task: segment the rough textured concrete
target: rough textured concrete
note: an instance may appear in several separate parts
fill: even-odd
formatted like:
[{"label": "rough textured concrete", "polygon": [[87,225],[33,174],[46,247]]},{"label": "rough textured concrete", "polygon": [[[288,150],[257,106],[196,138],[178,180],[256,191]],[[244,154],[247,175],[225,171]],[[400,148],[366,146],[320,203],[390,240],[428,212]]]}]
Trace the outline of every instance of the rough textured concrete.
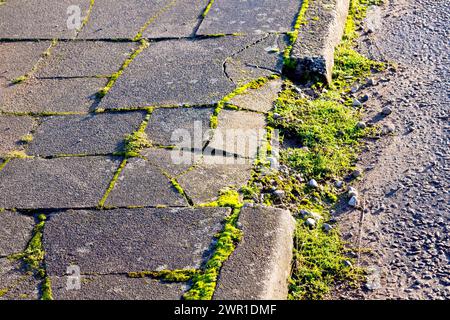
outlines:
[{"label": "rough textured concrete", "polygon": [[272,1],[270,0],[253,0],[241,1],[215,0],[214,4],[198,30],[198,34],[202,35],[224,33],[228,34],[237,33],[252,33],[287,32],[291,30],[300,7],[301,1],[283,0]]},{"label": "rough textured concrete", "polygon": [[244,235],[242,240],[230,257],[223,265],[214,296],[215,300],[229,299],[254,300],[285,300],[288,292],[288,280],[290,267],[292,259],[293,241],[295,222],[289,211],[265,207],[244,207],[241,211],[239,219]]},{"label": "rough textured concrete", "polygon": [[169,178],[163,175],[159,168],[154,165],[150,162],[140,158],[132,158],[127,162],[126,166],[122,171],[114,188],[111,192],[105,204],[107,207],[144,206],[157,206],[161,205],[172,206],[186,206],[187,204],[184,198],[173,186],[170,182]]},{"label": "rough textured concrete", "polygon": [[24,75],[31,71],[33,67],[39,60],[44,52],[50,45],[50,41],[41,41],[39,42],[6,42],[0,43],[0,55],[2,58],[0,62],[0,77],[3,77],[10,81],[16,78]]},{"label": "rough textured concrete", "polygon": [[249,90],[245,93],[234,97],[228,102],[241,108],[265,113],[270,111],[273,108],[274,102],[277,98],[280,91],[283,83],[281,79],[275,79],[277,80],[272,80],[263,86],[257,89],[253,89]]},{"label": "rough textured concrete", "polygon": [[30,78],[27,82],[4,89],[4,95],[0,105],[0,110],[10,112],[20,112],[24,113],[31,112],[37,113],[44,112],[88,112],[95,101],[96,97],[96,93],[106,85],[108,79],[86,78],[72,78],[68,79],[45,79],[39,80]]},{"label": "rough textured concrete", "polygon": [[0,290],[5,290],[4,294],[0,295],[0,300],[26,300],[31,299],[35,300],[39,298],[39,292],[38,288],[40,281],[24,269],[21,262],[12,260],[5,258],[0,258]]},{"label": "rough textured concrete", "polygon": [[100,108],[110,109],[124,107],[167,106],[190,105],[206,105],[216,103],[236,87],[223,71],[223,64],[227,58],[255,41],[255,37],[231,37],[196,40],[165,41],[153,43],[136,58],[128,67],[99,105]]},{"label": "rough textured concrete", "polygon": [[265,122],[265,117],[261,114],[253,112],[243,111],[222,110],[218,117],[218,124],[217,128],[214,132],[213,137],[208,146],[209,149],[225,151],[225,153],[238,155],[247,158],[256,158],[258,151],[266,137]]},{"label": "rough textured concrete", "polygon": [[297,64],[294,76],[301,81],[312,77],[318,77],[319,79],[331,82],[332,70],[334,63],[334,50],[341,40],[343,33],[349,6],[349,0],[320,0],[318,1],[311,1],[306,12],[306,24],[301,27],[297,41],[294,45],[292,55]]},{"label": "rough textured concrete", "polygon": [[130,278],[125,275],[115,275],[89,276],[81,275],[81,288],[78,290],[67,290],[67,283],[72,278],[64,277],[51,277],[53,297],[56,300],[179,300],[188,287],[182,283],[165,283],[155,280],[144,278]]},{"label": "rough textured concrete", "polygon": [[167,208],[149,209],[122,209],[107,211],[71,211],[53,215],[46,223],[44,240],[45,256],[47,270],[51,276],[63,276],[68,265],[79,265],[81,273],[124,273],[135,271],[152,270],[150,271],[199,268],[209,256],[214,234],[222,229],[222,222],[230,210],[223,208],[199,208],[195,209],[187,208],[171,209]]},{"label": "rough textured concrete", "polygon": [[167,174],[171,177],[175,177],[185,172],[201,159],[201,152],[195,153],[180,149],[169,149],[153,148],[149,148],[140,153],[141,155],[147,159],[150,163],[157,167],[163,172]]},{"label": "rough textured concrete", "polygon": [[45,61],[36,73],[35,77],[89,77],[111,75],[119,70],[125,60],[127,59],[134,49],[138,47],[138,43],[109,42],[78,41],[74,42],[59,42]]},{"label": "rough textured concrete", "polygon": [[188,196],[193,200],[194,204],[198,204],[207,203],[216,200],[220,191],[227,187],[233,186],[240,187],[250,178],[251,163],[244,159],[236,159],[233,157],[211,156],[205,156],[203,160],[193,169],[179,177],[178,181]]},{"label": "rough textured concrete", "polygon": [[30,117],[0,116],[0,156],[5,155],[12,151],[17,150],[23,150],[24,144],[20,142],[22,138],[29,134],[35,125],[35,121]]},{"label": "rough textured concrete", "polygon": [[27,244],[30,239],[32,235],[32,231],[35,223],[33,217],[22,215],[16,212],[4,211],[0,213],[0,219],[2,222],[0,225],[0,256],[7,256],[15,253],[22,252],[26,248]]},{"label": "rough textured concrete", "polygon": [[156,145],[169,146],[177,146],[178,148],[197,149],[201,150],[209,139],[210,119],[213,113],[213,108],[189,108],[181,107],[179,108],[162,108],[154,110],[148,123],[146,131],[151,142]]},{"label": "rough textured concrete", "polygon": [[0,172],[0,207],[7,208],[21,208],[25,209],[46,208],[95,207],[101,199],[107,188],[120,161],[116,158],[98,157],[73,157],[71,158],[39,159],[12,159]]},{"label": "rough textured concrete", "polygon": [[1,5],[0,16],[0,38],[25,39],[49,39],[60,38],[71,39],[75,37],[77,32],[76,28],[72,29],[68,28],[68,20],[74,14],[67,14],[69,6],[75,5],[79,7],[81,17],[85,17],[89,7],[90,0],[79,0],[75,2],[72,0],[61,0],[57,1],[51,0],[33,0],[29,1],[22,0],[8,1]]},{"label": "rough textured concrete", "polygon": [[140,112],[130,112],[126,113],[108,113],[93,115],[81,116],[75,115],[46,117],[40,125],[34,134],[34,138],[27,150],[28,155],[51,156],[65,154],[86,154],[90,155],[101,154],[109,154],[122,151],[124,146],[124,140],[125,136],[137,130],[144,119],[146,113]]}]

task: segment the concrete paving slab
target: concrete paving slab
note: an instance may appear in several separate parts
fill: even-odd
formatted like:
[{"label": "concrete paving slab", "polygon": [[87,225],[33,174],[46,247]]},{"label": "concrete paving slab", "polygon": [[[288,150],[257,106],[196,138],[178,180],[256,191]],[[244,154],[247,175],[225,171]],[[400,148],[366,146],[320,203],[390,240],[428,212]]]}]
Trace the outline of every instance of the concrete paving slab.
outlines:
[{"label": "concrete paving slab", "polygon": [[159,168],[154,165],[150,162],[140,158],[133,158],[128,161],[126,166],[122,171],[114,188],[109,195],[105,203],[106,207],[146,206],[159,206],[163,205],[170,206],[187,206],[188,204],[184,198],[173,186],[168,178],[162,174]]},{"label": "concrete paving slab", "polygon": [[[77,32],[76,28],[71,28],[70,22],[74,21],[73,18],[79,15],[81,19],[86,16],[89,6],[90,0],[61,0],[57,1],[51,0],[15,0],[13,1],[6,1],[2,6],[0,12],[0,37],[12,39],[52,39],[56,38],[65,39],[71,39],[75,37]],[[72,5],[78,7],[74,12]]]},{"label": "concrete paving slab", "polygon": [[138,45],[137,43],[128,42],[115,42],[73,41],[71,42],[59,42],[53,50],[51,54],[35,74],[36,77],[83,77],[106,76],[110,75],[118,71],[124,62]]},{"label": "concrete paving slab", "polygon": [[133,39],[147,22],[153,18],[157,17],[161,14],[161,10],[168,4],[168,1],[160,0],[130,0],[126,1],[108,0],[96,0],[88,22],[78,36],[79,39]]},{"label": "concrete paving slab", "polygon": [[237,106],[244,109],[267,113],[273,108],[274,103],[278,97],[278,95],[281,90],[283,82],[281,79],[276,79],[270,81],[263,86],[257,89],[253,89],[249,90],[245,93],[234,97],[229,101],[229,103]]},{"label": "concrete paving slab", "polygon": [[0,156],[4,156],[10,152],[16,150],[23,150],[24,146],[25,145],[21,143],[21,139],[31,132],[35,125],[35,121],[33,118],[24,116],[23,117],[7,116],[0,116]]},{"label": "concrete paving slab", "polygon": [[120,162],[118,158],[98,157],[70,157],[66,158],[43,159],[39,158],[27,159],[12,159],[0,172],[0,207],[7,208],[21,208],[25,209],[44,208],[72,208],[95,207],[103,196]]},{"label": "concrete paving slab", "polygon": [[102,100],[99,106],[100,108],[111,109],[122,107],[169,106],[189,105],[194,106],[215,104],[230,92],[236,88],[235,84],[228,78],[222,66],[227,58],[255,41],[256,37],[237,37],[231,36],[210,39],[166,41],[152,43],[148,48],[138,55],[118,79],[113,87]]},{"label": "concrete paving slab", "polygon": [[125,136],[137,130],[146,116],[144,112],[125,112],[123,113],[107,113],[83,116],[74,115],[66,116],[54,116],[44,118],[42,122],[34,134],[34,138],[27,150],[27,154],[37,156],[52,156],[66,154],[86,154],[90,155],[109,154],[122,151]]},{"label": "concrete paving slab", "polygon": [[258,151],[266,139],[266,132],[265,128],[266,124],[264,115],[258,113],[245,111],[222,110],[218,116],[218,125],[210,142],[207,147],[209,149],[225,151],[226,153],[238,155],[245,158],[255,159],[257,157]]},{"label": "concrete paving slab", "polygon": [[213,114],[214,108],[192,108],[181,107],[177,108],[160,108],[153,111],[147,127],[146,132],[153,144],[165,146],[177,146],[178,148],[197,149],[201,150],[210,137],[210,119]]},{"label": "concrete paving slab", "polygon": [[10,81],[26,74],[31,71],[33,67],[39,60],[44,52],[50,45],[50,41],[31,41],[29,42],[4,42],[0,43],[0,55],[2,58],[0,62],[0,77],[4,77],[9,81]]},{"label": "concrete paving slab", "polygon": [[292,55],[297,64],[293,76],[297,79],[302,81],[316,77],[323,81],[331,82],[332,74],[332,70],[334,63],[334,52],[335,48],[340,42],[343,34],[349,7],[349,0],[321,0],[311,2],[306,13],[305,20],[308,22],[300,29],[298,39],[293,48]]},{"label": "concrete paving slab", "polygon": [[250,161],[243,159],[236,159],[233,157],[229,157],[205,155],[202,161],[195,168],[177,178],[177,180],[189,197],[193,200],[194,204],[202,204],[217,200],[220,191],[228,187],[234,186],[239,188],[245,184],[250,178],[250,173],[252,165]]},{"label": "concrete paving slab", "polygon": [[82,274],[94,273],[98,274],[115,273],[124,273],[147,270],[152,271],[199,268],[210,255],[210,247],[213,241],[213,235],[222,229],[222,222],[230,210],[223,208],[149,208],[145,209],[125,209],[94,211],[70,211],[53,215],[46,223],[44,240],[45,258],[48,273],[52,276],[64,276],[68,265],[78,265]]},{"label": "concrete paving slab", "polygon": [[96,93],[106,85],[108,79],[92,78],[72,78],[68,79],[29,79],[27,82],[4,89],[3,101],[1,101],[0,110],[8,112],[21,112],[25,113],[30,112],[36,113],[49,112],[88,112],[95,101],[96,97]]},{"label": "concrete paving slab", "polygon": [[140,154],[144,157],[152,164],[156,166],[163,172],[167,174],[171,177],[175,177],[185,172],[201,159],[201,152],[195,153],[180,149],[168,149],[154,148],[150,148],[145,150]]},{"label": "concrete paving slab", "polygon": [[185,284],[181,283],[164,283],[157,280],[142,278],[130,278],[125,275],[116,275],[86,276],[81,276],[80,290],[75,289],[67,290],[67,282],[72,280],[68,277],[51,277],[53,297],[56,300],[179,300],[187,289]]},{"label": "concrete paving slab", "polygon": [[243,238],[228,260],[224,262],[213,299],[220,300],[228,299],[239,300],[286,300],[288,292],[288,280],[292,258],[294,228],[295,222],[289,211],[266,207],[245,207],[241,210],[239,221],[242,225]]},{"label": "concrete paving slab", "polygon": [[40,281],[34,276],[26,271],[23,267],[21,262],[16,260],[15,261],[5,258],[0,258],[0,291],[3,291],[0,295],[0,300],[30,300],[32,299],[37,300],[39,297],[39,287]]},{"label": "concrete paving slab", "polygon": [[275,1],[269,0],[215,0],[211,9],[202,23],[198,31],[198,35],[203,35],[223,33],[227,34],[238,33],[249,33],[289,32],[293,26],[301,4],[300,0],[293,1],[291,0],[279,0]]},{"label": "concrete paving slab", "polygon": [[32,236],[32,231],[35,224],[33,217],[20,214],[16,212],[4,211],[0,213],[0,218],[2,222],[0,225],[0,256],[7,256],[24,251],[28,243]]}]

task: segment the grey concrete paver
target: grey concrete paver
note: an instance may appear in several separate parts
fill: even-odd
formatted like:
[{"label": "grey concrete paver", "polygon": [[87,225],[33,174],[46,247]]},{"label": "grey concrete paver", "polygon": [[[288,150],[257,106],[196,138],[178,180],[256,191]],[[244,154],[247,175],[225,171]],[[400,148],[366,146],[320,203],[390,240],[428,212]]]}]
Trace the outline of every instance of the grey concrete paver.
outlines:
[{"label": "grey concrete paver", "polygon": [[21,262],[17,260],[11,260],[7,258],[0,258],[0,290],[3,292],[0,296],[0,300],[37,300],[39,297],[39,289],[38,289],[40,281],[30,273],[25,270]]},{"label": "grey concrete paver", "polygon": [[50,55],[35,74],[36,77],[84,77],[105,76],[110,75],[118,71],[124,62],[138,45],[137,43],[127,42],[74,41],[76,42],[59,42],[52,51]]},{"label": "grey concrete paver", "polygon": [[35,125],[35,120],[30,117],[1,116],[0,117],[0,156],[4,156],[11,152],[16,150],[20,151],[24,149],[24,145],[21,141],[26,135],[30,134]]},{"label": "grey concrete paver", "polygon": [[269,0],[248,0],[244,1],[240,0],[235,1],[225,0],[215,0],[211,9],[199,28],[198,33],[200,35],[224,33],[228,34],[237,33],[251,33],[286,32],[291,31],[301,4],[300,0],[295,1],[289,0],[279,0],[275,1]]},{"label": "grey concrete paver", "polygon": [[[71,28],[70,24],[76,16],[85,17],[89,7],[90,0],[61,0],[57,1],[51,0],[16,0],[14,1],[7,1],[1,6],[0,15],[0,37],[14,39],[49,39],[60,38],[71,39],[75,37],[77,33],[76,28]],[[70,6],[75,6],[79,9],[74,8]]]},{"label": "grey concrete paver", "polygon": [[34,138],[27,149],[27,154],[37,156],[51,156],[69,154],[86,154],[90,155],[101,154],[110,154],[122,151],[124,146],[124,139],[127,134],[130,134],[138,129],[145,117],[145,113],[141,112],[128,112],[124,113],[107,113],[92,115],[81,116],[77,115],[45,117],[34,134]]},{"label": "grey concrete paver", "polygon": [[10,81],[26,74],[31,71],[33,67],[39,60],[42,56],[43,52],[50,46],[50,41],[31,41],[29,42],[4,42],[0,43],[0,55],[2,58],[0,62],[0,77],[3,77]]},{"label": "grey concrete paver", "polygon": [[95,101],[97,92],[106,85],[108,79],[92,78],[72,78],[68,79],[30,79],[24,83],[4,89],[3,101],[0,101],[0,110],[8,112],[34,113],[51,112],[88,112]]},{"label": "grey concrete paver", "polygon": [[194,108],[181,107],[177,108],[160,108],[153,111],[147,126],[146,132],[153,144],[165,146],[176,146],[180,148],[197,149],[201,150],[210,137],[209,133],[210,125],[210,120],[214,110],[213,108]]},{"label": "grey concrete paver", "polygon": [[238,95],[229,100],[228,103],[232,104],[244,109],[251,110],[259,112],[268,112],[272,109],[280,91],[281,91],[283,81],[280,79],[276,79],[270,81],[263,86],[257,89],[249,89],[245,94]]},{"label": "grey concrete paver", "polygon": [[28,209],[43,208],[96,207],[106,190],[120,162],[117,158],[99,157],[70,157],[66,158],[43,159],[39,158],[27,159],[12,159],[0,172],[0,207],[7,208],[17,208]]},{"label": "grey concrete paver", "polygon": [[143,206],[159,206],[163,205],[172,206],[186,206],[187,203],[183,196],[174,188],[169,179],[161,172],[159,168],[150,162],[140,158],[133,158],[128,160],[118,179],[114,188],[105,202],[105,206],[110,207]]},{"label": "grey concrete paver", "polygon": [[147,159],[147,161],[159,168],[163,172],[171,177],[175,177],[185,172],[190,168],[196,163],[201,160],[201,156],[202,156],[200,152],[193,152],[186,150],[176,148],[172,149],[150,148],[145,150],[140,154]]},{"label": "grey concrete paver", "polygon": [[243,238],[228,260],[223,265],[214,298],[218,300],[226,299],[261,300],[281,300],[286,299],[288,286],[287,284],[290,273],[290,267],[292,259],[293,240],[295,225],[295,221],[289,211],[266,207],[245,207],[241,210],[239,221],[242,225]]},{"label": "grey concrete paver", "polygon": [[165,283],[155,280],[144,278],[130,278],[125,275],[109,275],[93,276],[83,275],[81,278],[80,289],[67,290],[67,282],[72,280],[66,276],[60,277],[55,276],[51,278],[53,297],[56,300],[179,300],[187,289],[187,285],[182,283]]},{"label": "grey concrete paver", "polygon": [[0,225],[0,256],[9,256],[9,255],[21,252],[25,249],[32,236],[32,231],[35,223],[33,217],[23,215],[16,212],[4,211],[0,213],[0,218],[2,222]]},{"label": "grey concrete paver", "polygon": [[94,211],[70,211],[53,215],[46,223],[44,234],[45,259],[48,273],[52,276],[63,276],[68,265],[78,265],[82,274],[94,273],[98,274],[113,273],[124,273],[147,270],[152,271],[199,268],[210,255],[210,248],[214,234],[222,229],[222,222],[229,212],[226,208],[148,208],[146,209],[125,209]]}]

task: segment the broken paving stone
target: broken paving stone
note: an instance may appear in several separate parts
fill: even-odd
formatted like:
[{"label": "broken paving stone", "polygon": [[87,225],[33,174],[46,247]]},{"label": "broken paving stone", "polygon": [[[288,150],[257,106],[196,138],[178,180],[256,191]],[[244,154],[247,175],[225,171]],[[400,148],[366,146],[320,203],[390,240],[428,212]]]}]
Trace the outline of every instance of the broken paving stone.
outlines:
[{"label": "broken paving stone", "polygon": [[215,104],[236,88],[235,84],[228,78],[223,69],[225,59],[255,41],[256,37],[235,37],[231,36],[197,40],[183,40],[155,42],[137,56],[117,80],[109,92],[102,100],[99,107],[105,109],[114,109],[124,107],[169,106],[187,105],[192,106],[210,105]]},{"label": "broken paving stone", "polygon": [[145,116],[144,112],[127,112],[123,113],[107,113],[83,116],[74,115],[66,116],[58,116],[46,117],[35,132],[34,137],[27,150],[28,155],[51,156],[65,154],[109,154],[122,151],[124,139],[126,135],[138,130]]},{"label": "broken paving stone", "polygon": [[196,107],[180,107],[178,108],[160,108],[153,111],[151,117],[145,130],[151,142],[156,145],[169,146],[176,146],[179,148],[202,150],[205,144],[210,139],[210,120],[213,113],[213,108]]},{"label": "broken paving stone", "polygon": [[168,177],[163,174],[157,166],[146,160],[139,158],[130,158],[125,167],[120,174],[115,186],[109,195],[105,203],[106,207],[148,206],[187,206],[188,204],[185,199],[174,187],[171,183]]},{"label": "broken paving stone", "polygon": [[224,220],[229,213],[229,208],[146,208],[144,209],[124,209],[93,211],[78,211],[70,210],[64,213],[58,213],[50,216],[45,226],[44,248],[47,271],[50,276],[62,276],[66,274],[66,268],[71,265],[79,266],[81,273],[94,273],[98,274],[113,273],[125,273],[146,270],[152,271],[200,268],[204,262],[208,260],[211,254],[210,250],[216,233],[222,230]]},{"label": "broken paving stone", "polygon": [[[72,19],[78,10],[80,10],[80,16],[85,17],[88,11],[90,0],[79,0],[75,2],[72,0],[61,0],[57,1],[51,0],[34,0],[30,1],[7,1],[1,5],[0,16],[0,34],[2,38],[17,39],[73,39],[76,35],[78,26],[69,24],[76,21]],[[74,4],[78,8],[73,8]],[[69,11],[70,7],[74,10]]]},{"label": "broken paving stone", "polygon": [[16,150],[22,150],[24,146],[20,140],[30,133],[34,126],[36,122],[30,117],[1,116],[0,117],[0,156],[4,156],[10,152]]},{"label": "broken paving stone", "polygon": [[281,91],[282,81],[281,79],[276,79],[270,81],[261,87],[257,89],[250,89],[246,92],[242,94],[234,96],[228,103],[232,104],[244,109],[256,111],[261,112],[269,112],[273,107],[274,103],[278,97],[279,92]]},{"label": "broken paving stone", "polygon": [[215,300],[231,299],[254,300],[285,300],[288,293],[288,279],[292,259],[293,237],[295,226],[295,222],[289,211],[265,207],[245,207],[241,210],[239,221],[242,226],[243,238],[228,260],[224,262],[214,296]]},{"label": "broken paving stone", "polygon": [[119,158],[95,157],[70,157],[66,158],[43,159],[39,158],[27,159],[12,159],[0,172],[0,207],[7,208],[35,209],[40,208],[72,208],[95,207],[103,196],[107,189],[112,178],[120,163]]},{"label": "broken paving stone", "polygon": [[96,93],[106,85],[108,79],[94,78],[72,78],[68,79],[30,79],[24,83],[4,89],[4,95],[3,100],[0,105],[0,110],[7,112],[32,113],[61,112],[88,112],[93,104],[96,100]]},{"label": "broken paving stone", "polygon": [[200,26],[197,34],[202,35],[214,34],[253,33],[259,34],[272,32],[283,33],[292,31],[295,21],[301,5],[301,1],[281,0],[274,1],[266,0],[234,1],[224,0],[215,0],[210,10]]},{"label": "broken paving stone", "polygon": [[38,62],[44,52],[50,45],[50,41],[42,41],[38,42],[32,41],[34,42],[4,42],[0,43],[0,55],[2,58],[0,62],[0,77],[4,77],[9,81],[13,80],[28,73],[32,70],[34,65]]},{"label": "broken paving stone", "polygon": [[207,149],[219,150],[224,151],[229,154],[238,155],[242,157],[253,159],[257,156],[259,148],[261,147],[266,138],[266,132],[265,128],[266,124],[264,115],[254,112],[240,111],[222,110],[218,116],[218,124],[217,129],[214,130],[213,137],[208,145]]},{"label": "broken paving stone", "polygon": [[67,290],[67,284],[73,282],[73,279],[67,276],[61,277],[51,277],[52,291],[54,300],[179,300],[187,289],[187,285],[182,283],[168,283],[146,278],[130,278],[125,275],[102,275],[94,276],[82,275],[80,278],[80,289]]},{"label": "broken paving stone", "polygon": [[21,261],[17,260],[11,260],[7,258],[0,258],[0,290],[5,290],[4,294],[0,296],[0,300],[20,300],[33,299],[35,300],[39,298],[39,288],[40,281],[29,272],[26,271]]},{"label": "broken paving stone", "polygon": [[138,47],[137,43],[115,42],[71,41],[73,42],[59,42],[52,51],[50,56],[46,58],[44,63],[40,67],[34,76],[38,77],[85,77],[108,76],[118,71],[124,62],[129,57],[133,50]]},{"label": "broken paving stone", "polygon": [[200,163],[194,168],[176,179],[189,197],[196,204],[206,203],[217,200],[220,191],[228,187],[234,186],[239,188],[245,184],[250,178],[252,163],[248,160],[231,157],[215,156],[204,156]]},{"label": "broken paving stone", "polygon": [[0,256],[7,256],[24,251],[32,235],[32,231],[35,224],[33,217],[20,214],[16,212],[6,211],[0,211]]},{"label": "broken paving stone", "polygon": [[145,150],[140,154],[144,157],[151,163],[167,174],[171,177],[176,177],[188,170],[201,159],[202,155],[200,152],[196,153],[180,149],[170,149],[154,148],[150,148]]}]

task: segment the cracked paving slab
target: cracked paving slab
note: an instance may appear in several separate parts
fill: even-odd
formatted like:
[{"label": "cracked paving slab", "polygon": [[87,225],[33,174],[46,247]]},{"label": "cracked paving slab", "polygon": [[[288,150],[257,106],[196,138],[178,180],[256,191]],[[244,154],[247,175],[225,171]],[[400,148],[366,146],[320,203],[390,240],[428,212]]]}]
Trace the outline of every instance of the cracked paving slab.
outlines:
[{"label": "cracked paving slab", "polygon": [[105,203],[105,207],[153,206],[186,206],[187,203],[183,196],[174,188],[169,179],[161,172],[159,168],[147,160],[138,158],[129,159],[125,167],[121,172],[113,190],[110,193]]},{"label": "cracked paving slab", "polygon": [[261,36],[244,37],[240,36],[230,36],[209,39],[195,40],[179,40],[151,43],[149,47],[137,56],[117,80],[112,88],[99,104],[99,108],[108,109],[116,109],[122,107],[171,106],[189,105],[194,106],[215,104],[236,87],[224,71],[224,61],[237,52],[241,52],[256,42]]},{"label": "cracked paving slab", "polygon": [[240,33],[244,33],[248,34],[253,33],[259,34],[273,32],[283,33],[291,31],[300,8],[302,1],[282,0],[272,1],[274,0],[215,0],[210,10],[200,26],[197,34],[202,35],[223,33],[227,34]]},{"label": "cracked paving slab", "polygon": [[0,156],[6,156],[10,152],[15,151],[19,151],[23,150],[25,145],[21,141],[26,135],[30,134],[35,125],[35,121],[33,118],[24,116],[25,117],[7,116],[0,116]]},{"label": "cracked paving slab", "polygon": [[0,256],[7,256],[21,252],[25,249],[32,235],[32,231],[35,223],[33,217],[22,215],[16,212],[6,211],[0,212],[0,218],[1,222],[0,227]]},{"label": "cracked paving slab", "polygon": [[[73,21],[74,14],[79,10],[81,17],[85,17],[89,8],[89,0],[26,0],[15,0],[13,1],[7,1],[1,6],[0,15],[0,37],[14,39],[52,39],[56,38],[63,39],[74,39],[78,31],[68,23]],[[77,6],[77,9],[70,6]],[[70,7],[74,10],[69,11]]]},{"label": "cracked paving slab", "polygon": [[96,101],[96,93],[105,86],[108,80],[99,78],[70,78],[68,79],[30,79],[24,83],[12,86],[3,90],[3,98],[0,102],[0,110],[6,112],[31,113],[60,112],[89,112],[91,107]]},{"label": "cracked paving slab", "polygon": [[251,161],[232,157],[205,155],[201,161],[193,168],[186,173],[177,178],[178,181],[194,204],[202,204],[214,201],[218,198],[220,191],[227,187],[235,187],[239,188],[245,184],[250,178],[250,171],[252,167]]},{"label": "cracked paving slab", "polygon": [[10,81],[26,74],[31,71],[33,67],[39,60],[42,56],[43,52],[50,46],[51,41],[41,41],[37,42],[31,41],[33,42],[6,42],[0,43],[0,56],[2,57],[0,61],[0,78],[6,78],[6,80]]},{"label": "cracked paving slab", "polygon": [[25,159],[12,159],[0,172],[0,207],[7,208],[36,209],[41,208],[62,208],[95,207],[103,196],[120,162],[118,158],[98,157],[69,157],[65,158],[43,159],[39,158]]},{"label": "cracked paving slab", "polygon": [[103,275],[99,276],[81,275],[81,289],[67,290],[67,283],[72,280],[68,276],[59,277],[55,276],[51,277],[52,291],[54,300],[179,300],[187,289],[187,285],[183,283],[167,283],[156,280],[145,278],[130,278],[125,275]]},{"label": "cracked paving slab", "polygon": [[11,260],[7,258],[0,258],[0,290],[4,291],[2,295],[0,295],[0,300],[37,300],[39,297],[39,289],[38,289],[40,281],[30,273],[25,270],[21,262],[16,260]]},{"label": "cracked paving slab", "polygon": [[151,271],[200,268],[210,255],[210,249],[214,235],[222,229],[222,222],[229,213],[229,209],[219,208],[148,208],[144,209],[125,209],[94,211],[70,211],[52,215],[46,223],[44,233],[44,246],[47,271],[50,276],[64,276],[68,265],[78,265],[82,274],[90,274],[127,273],[133,271]]},{"label": "cracked paving slab", "polygon": [[35,156],[41,156],[45,157],[58,155],[71,154],[86,154],[90,155],[99,154],[110,154],[123,151],[125,136],[137,130],[146,116],[144,112],[126,112],[124,113],[109,113],[81,116],[77,115],[45,117],[34,134],[34,138],[27,149],[27,154]]},{"label": "cracked paving slab", "polygon": [[43,64],[36,73],[35,76],[39,78],[60,77],[85,77],[108,76],[118,71],[124,62],[134,50],[138,47],[138,43],[108,42],[80,41],[72,42],[59,42],[53,50],[50,56],[46,58]]},{"label": "cracked paving slab", "polygon": [[274,103],[278,97],[278,95],[281,90],[283,82],[281,79],[275,79],[268,82],[268,83],[257,89],[250,89],[246,92],[242,94],[237,95],[228,101],[228,103],[232,104],[244,109],[249,110],[266,113],[270,111],[273,107]]},{"label": "cracked paving slab", "polygon": [[153,144],[165,146],[176,146],[180,148],[198,149],[201,150],[209,139],[210,119],[213,114],[214,108],[178,107],[180,108],[160,108],[153,111],[151,117],[145,130],[150,140]]},{"label": "cracked paving slab", "polygon": [[141,152],[141,156],[145,158],[151,163],[157,167],[163,172],[172,177],[176,177],[187,171],[201,159],[202,155],[200,152],[193,152],[186,150],[175,148],[171,149],[153,148],[149,148]]}]

